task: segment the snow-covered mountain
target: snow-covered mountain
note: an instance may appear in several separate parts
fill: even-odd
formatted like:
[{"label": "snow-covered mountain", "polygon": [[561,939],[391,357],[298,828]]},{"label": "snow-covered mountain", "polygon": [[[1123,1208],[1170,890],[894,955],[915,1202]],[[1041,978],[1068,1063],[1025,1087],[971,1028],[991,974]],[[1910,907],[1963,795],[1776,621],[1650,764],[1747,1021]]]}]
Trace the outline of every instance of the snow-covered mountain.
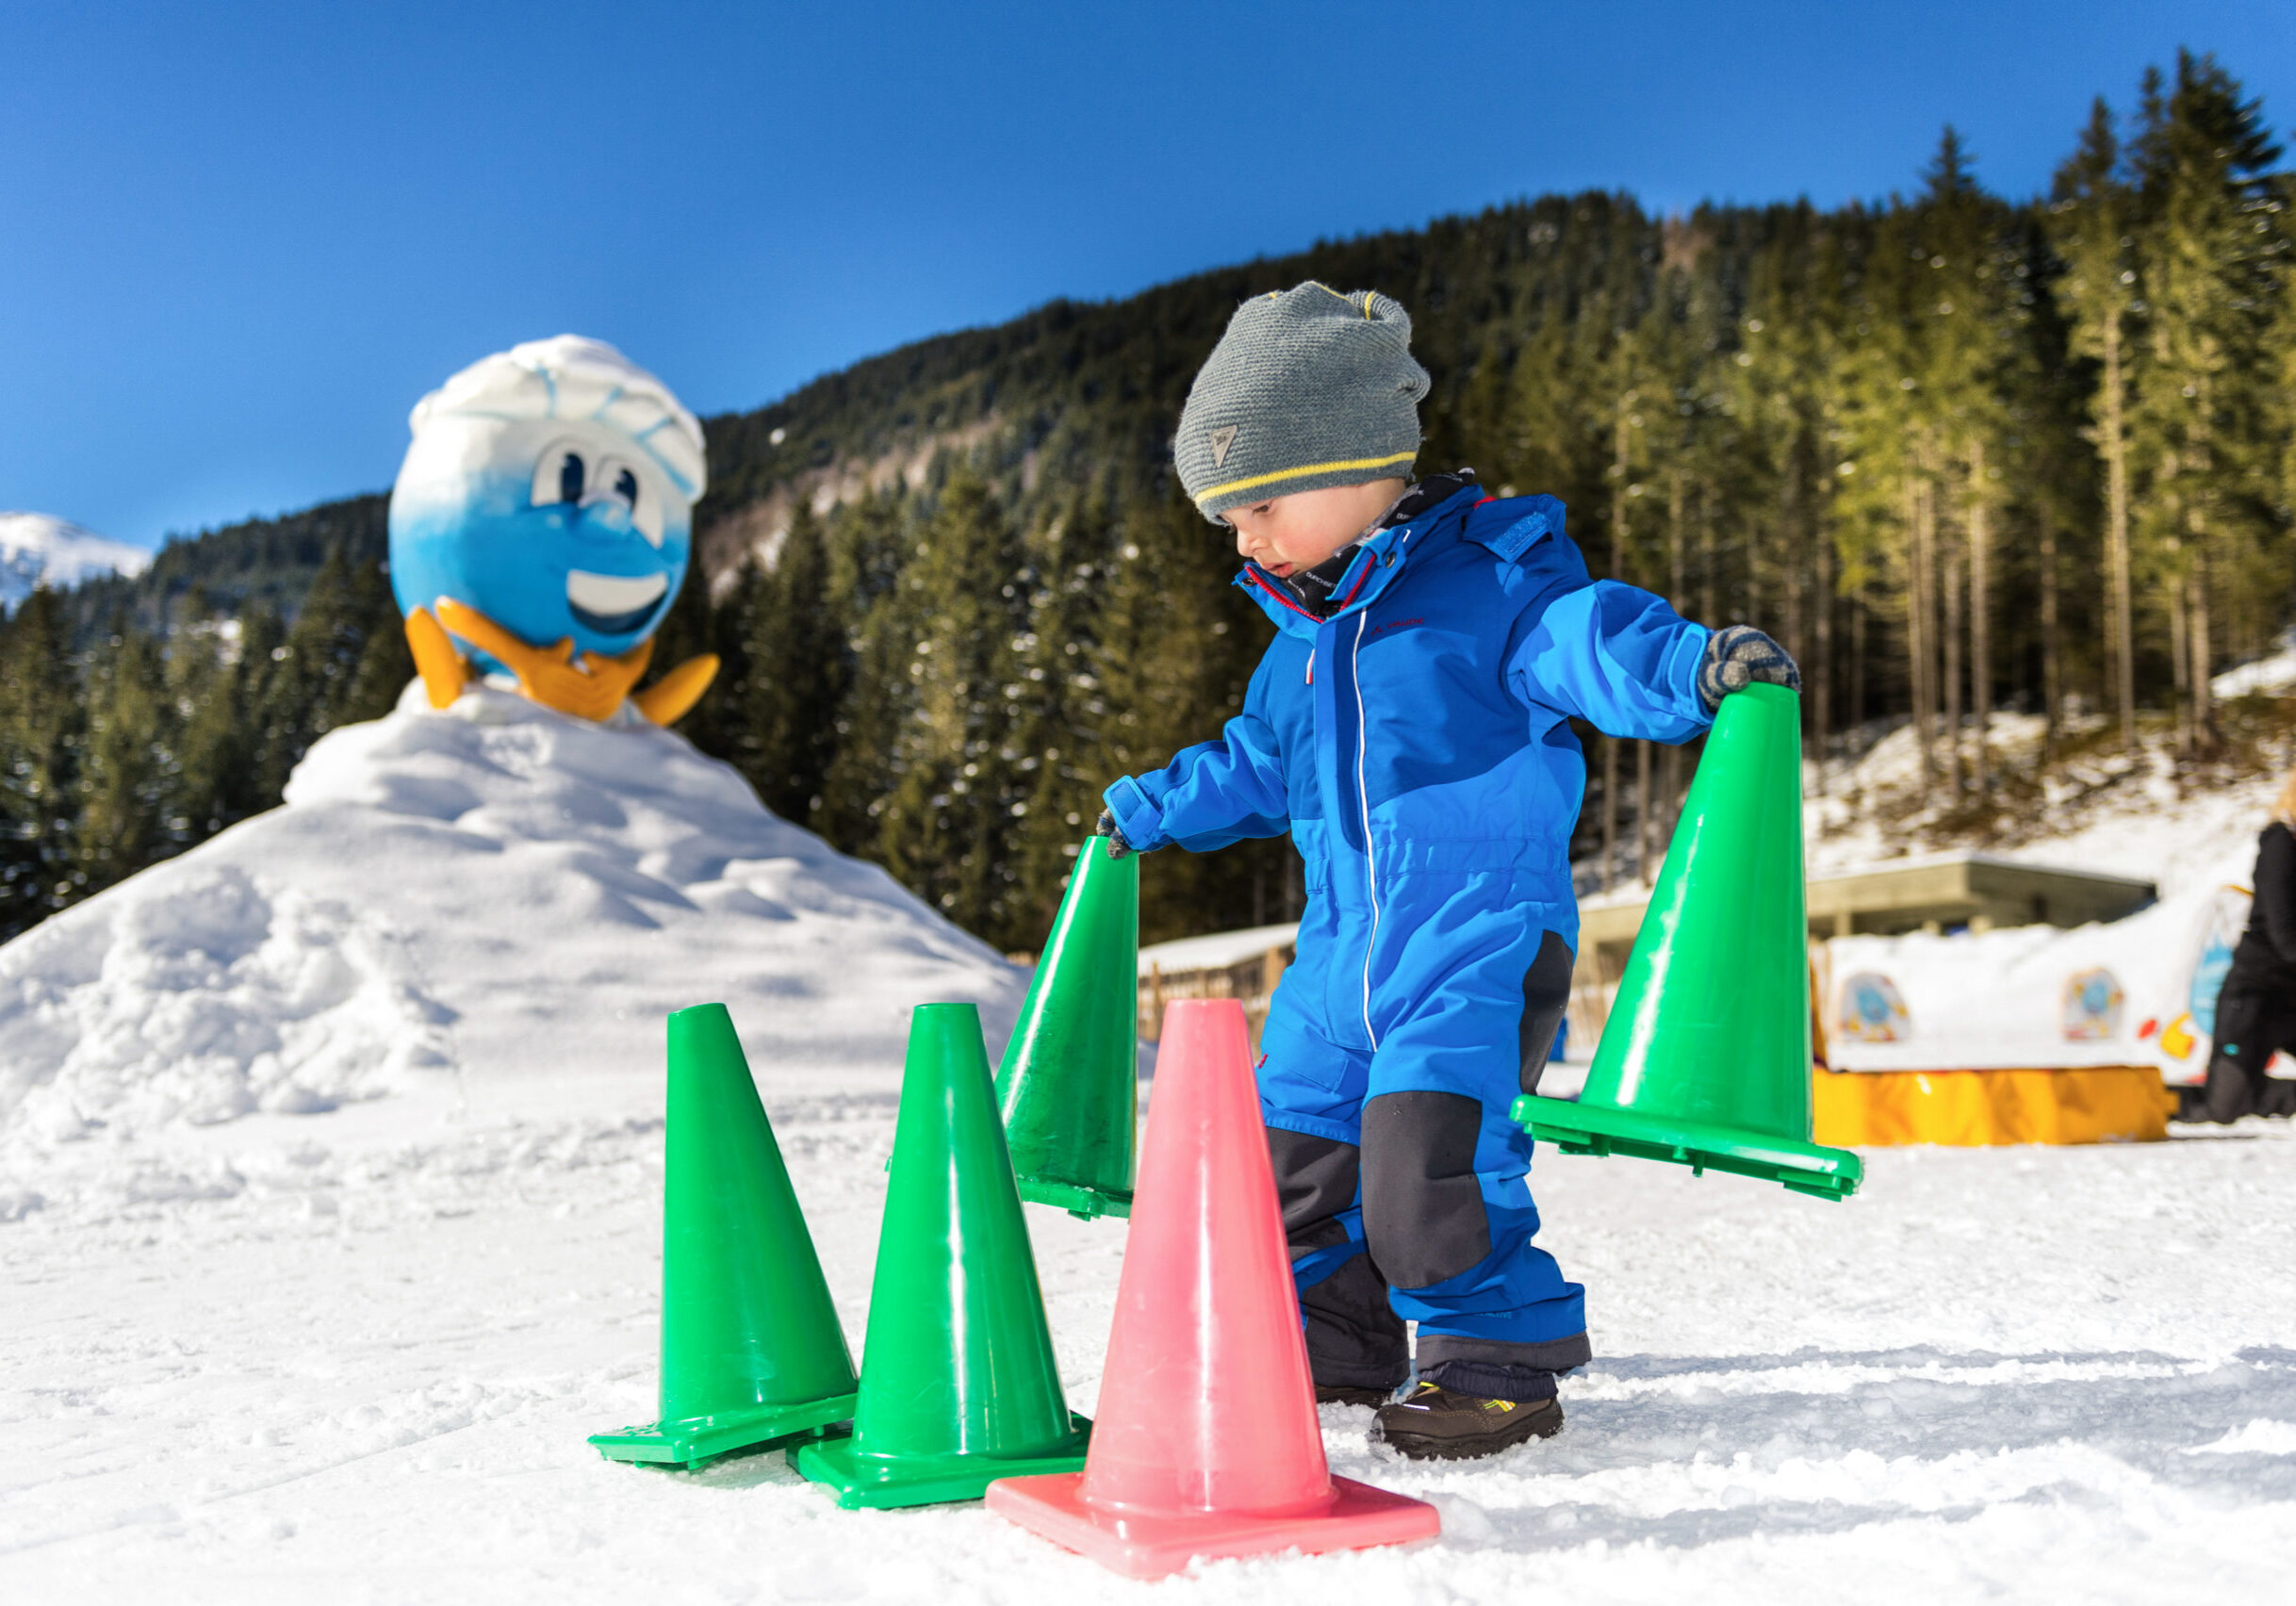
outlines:
[{"label": "snow-covered mountain", "polygon": [[151,562],[151,551],[99,535],[65,520],[31,512],[0,512],[0,610],[13,610],[42,582],[56,589],[67,589],[90,579],[113,572],[130,576],[139,572]]},{"label": "snow-covered mountain", "polygon": [[1018,1007],[1024,975],[891,880],[767,811],[736,772],[640,719],[602,728],[481,686],[436,713],[413,685],[397,713],[330,733],[303,761],[279,807],[60,914],[0,949],[0,1170],[65,1140],[224,1123],[257,1110],[302,1114],[395,1093],[431,1093],[465,1108],[658,1107],[665,1013],[702,1001],[730,1005],[762,1084],[783,1091],[890,1090],[901,1061],[910,1007],[931,1000],[976,1000],[999,1042]]}]

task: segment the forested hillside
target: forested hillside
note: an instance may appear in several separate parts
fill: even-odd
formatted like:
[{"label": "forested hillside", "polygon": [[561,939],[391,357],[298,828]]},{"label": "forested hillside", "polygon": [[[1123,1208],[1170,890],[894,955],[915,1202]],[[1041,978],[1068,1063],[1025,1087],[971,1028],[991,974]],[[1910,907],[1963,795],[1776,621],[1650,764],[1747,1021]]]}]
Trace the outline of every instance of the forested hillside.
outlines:
[{"label": "forested hillside", "polygon": [[[1109,304],[1054,303],[1006,325],[927,340],[830,375],[758,412],[707,420],[713,483],[697,525],[708,584],[688,583],[656,662],[713,648],[727,672],[685,729],[744,769],[773,807],[886,866],[964,926],[1009,948],[1035,946],[1104,783],[1214,732],[1236,705],[1268,627],[1225,587],[1234,554],[1172,483],[1168,441],[1189,379],[1240,298],[1311,277],[1402,300],[1433,379],[1421,469],[1473,465],[1493,488],[1559,494],[1595,569],[1664,591],[1691,617],[1762,625],[1803,662],[1811,742],[1910,715],[1934,816],[1977,833],[2031,792],[1989,732],[1997,710],[2044,715],[2049,751],[2170,729],[2195,778],[2223,751],[2210,673],[2260,652],[2288,619],[2296,488],[2296,324],[2287,290],[2290,188],[2259,107],[2210,58],[2181,57],[2118,123],[2101,100],[2042,198],[2000,198],[1950,130],[1903,194],[1869,205],[1718,207],[1657,219],[1622,195],[1555,196],[1200,275]],[[147,575],[22,613],[8,628],[0,739],[11,744],[17,925],[261,804],[316,730],[376,708],[400,663],[380,575],[381,499],[369,497],[172,546]],[[1296,860],[1280,842],[1156,860],[1145,882],[1149,937],[1282,918],[1298,905]],[[1681,752],[1595,740],[1582,847],[1626,875],[1661,846],[1688,766]],[[296,582],[333,549],[339,562],[289,631]],[[222,728],[258,758],[215,758]],[[205,713],[219,696],[254,720]]]}]

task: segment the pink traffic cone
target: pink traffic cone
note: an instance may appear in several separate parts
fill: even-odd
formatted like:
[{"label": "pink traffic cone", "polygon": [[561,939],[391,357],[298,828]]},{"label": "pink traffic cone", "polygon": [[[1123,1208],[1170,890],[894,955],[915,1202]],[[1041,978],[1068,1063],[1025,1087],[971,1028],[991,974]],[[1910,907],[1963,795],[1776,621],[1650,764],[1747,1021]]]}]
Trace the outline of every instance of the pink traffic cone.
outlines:
[{"label": "pink traffic cone", "polygon": [[1191,1559],[1354,1549],[1435,1537],[1440,1518],[1433,1506],[1328,1473],[1289,1262],[1259,1110],[1239,1000],[1174,1001],[1167,1008],[1097,1420],[1083,1472],[1000,1480],[987,1491],[989,1509],[1129,1577],[1156,1578],[1184,1568]]}]

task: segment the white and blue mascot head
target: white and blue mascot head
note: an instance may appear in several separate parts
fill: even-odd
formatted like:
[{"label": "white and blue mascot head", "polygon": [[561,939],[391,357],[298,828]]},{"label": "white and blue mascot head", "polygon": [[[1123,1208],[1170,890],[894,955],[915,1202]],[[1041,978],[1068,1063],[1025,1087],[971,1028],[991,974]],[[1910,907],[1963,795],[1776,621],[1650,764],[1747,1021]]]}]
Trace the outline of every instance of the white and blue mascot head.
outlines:
[{"label": "white and blue mascot head", "polygon": [[562,336],[521,344],[468,366],[416,404],[410,417],[413,438],[395,483],[389,507],[389,553],[394,590],[427,682],[434,679],[415,616],[424,611],[442,622],[478,673],[511,672],[536,700],[556,701],[531,682],[517,643],[543,654],[554,648],[576,673],[629,663],[661,622],[683,579],[691,553],[693,507],[705,487],[706,468],[701,427],[662,382],[602,341]]}]

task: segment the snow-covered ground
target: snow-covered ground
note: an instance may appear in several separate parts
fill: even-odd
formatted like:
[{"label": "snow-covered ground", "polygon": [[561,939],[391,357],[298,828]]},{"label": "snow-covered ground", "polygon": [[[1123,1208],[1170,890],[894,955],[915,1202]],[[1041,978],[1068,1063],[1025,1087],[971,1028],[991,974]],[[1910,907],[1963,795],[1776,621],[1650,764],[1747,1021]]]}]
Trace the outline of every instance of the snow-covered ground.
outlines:
[{"label": "snow-covered ground", "polygon": [[[2286,1128],[2249,1127],[2152,1145],[2066,1150],[1873,1152],[1865,1191],[1843,1205],[1638,1161],[1544,1156],[1534,1175],[1551,1249],[1585,1283],[1600,1360],[1567,1385],[1565,1434],[1484,1466],[1433,1468],[1372,1456],[1364,1410],[1325,1409],[1334,1469],[1439,1501],[1447,1535],[1415,1552],[1208,1565],[1161,1597],[1213,1601],[1773,1601],[1804,1588],[1884,1599],[2283,1600],[2296,1547],[2296,1154]],[[0,1598],[229,1601],[1038,1601],[1150,1598],[973,1507],[846,1514],[769,1455],[672,1475],[602,1462],[583,1435],[651,1416],[662,1131],[642,1095],[615,1114],[464,1119],[388,1101],[308,1119],[263,1113],[143,1155],[131,1188],[56,1203],[0,1232],[8,1300],[0,1370]],[[768,1101],[852,1339],[862,1334],[893,1106],[880,1093]],[[1072,1402],[1091,1410],[1125,1229],[1028,1207]]]},{"label": "snow-covered ground", "polygon": [[[657,731],[598,730],[481,693],[443,717],[415,711],[328,737],[298,777],[290,804],[39,929],[0,963],[0,1600],[984,1601],[1763,1601],[1821,1592],[1885,1599],[2282,1599],[2296,1555],[2296,1140],[2286,1125],[2182,1131],[2169,1144],[2060,1150],[1874,1151],[1861,1194],[1840,1205],[1646,1162],[1542,1155],[1534,1175],[1549,1246],[1586,1285],[1599,1361],[1566,1385],[1566,1432],[1485,1465],[1426,1467],[1369,1452],[1364,1410],[1325,1409],[1334,1469],[1438,1501],[1446,1536],[1419,1549],[1211,1565],[1158,1586],[1123,1583],[972,1506],[845,1514],[768,1454],[678,1475],[605,1463],[583,1435],[651,1416],[659,1268],[661,1011],[722,996],[741,1025],[851,1337],[863,1333],[905,1002],[978,996],[1002,1030],[1016,975],[884,880],[761,811],[730,774]],[[1125,1229],[1029,1207],[1071,1401],[1091,1410]]]}]

